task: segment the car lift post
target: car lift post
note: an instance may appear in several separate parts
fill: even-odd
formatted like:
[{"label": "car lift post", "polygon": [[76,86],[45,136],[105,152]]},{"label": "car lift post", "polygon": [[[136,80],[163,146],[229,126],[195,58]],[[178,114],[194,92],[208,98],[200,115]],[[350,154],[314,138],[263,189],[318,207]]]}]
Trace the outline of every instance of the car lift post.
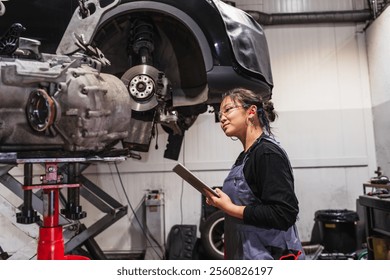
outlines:
[{"label": "car lift post", "polygon": [[60,174],[58,174],[58,163],[45,163],[45,175],[41,175],[42,184],[36,185],[28,185],[23,186],[24,191],[30,191],[33,189],[43,189],[43,224],[40,228],[37,252],[37,260],[55,260],[78,259],[89,259],[85,257],[77,255],[65,255],[65,249],[63,235],[63,228],[59,223],[59,194],[60,188],[66,187],[69,188],[76,188],[80,187],[80,184],[60,184],[62,179]]}]

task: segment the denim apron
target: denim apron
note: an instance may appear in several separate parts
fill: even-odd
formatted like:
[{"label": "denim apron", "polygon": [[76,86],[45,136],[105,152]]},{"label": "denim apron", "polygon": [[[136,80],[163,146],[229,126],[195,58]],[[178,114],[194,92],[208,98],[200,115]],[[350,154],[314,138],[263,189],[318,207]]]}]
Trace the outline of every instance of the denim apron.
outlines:
[{"label": "denim apron", "polygon": [[[224,229],[225,255],[225,259],[241,259],[245,260],[262,259],[304,259],[303,249],[297,233],[295,224],[286,231],[269,228],[264,228],[252,225],[244,224],[243,220],[225,214]],[[240,165],[234,165],[224,182],[223,187],[223,191],[229,196],[233,203],[240,206],[255,205],[261,203],[260,199],[255,196],[245,179],[243,169],[250,152],[245,157]],[[273,142],[279,146],[277,142],[268,136],[261,136],[258,141],[265,140]]]}]

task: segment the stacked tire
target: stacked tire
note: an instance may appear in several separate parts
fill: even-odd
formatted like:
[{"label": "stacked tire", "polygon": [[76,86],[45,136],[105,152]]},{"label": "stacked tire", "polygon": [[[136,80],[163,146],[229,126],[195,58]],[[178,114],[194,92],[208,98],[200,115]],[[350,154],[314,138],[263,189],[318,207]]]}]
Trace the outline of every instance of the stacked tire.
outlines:
[{"label": "stacked tire", "polygon": [[223,211],[219,210],[207,217],[202,226],[201,231],[201,240],[203,248],[205,252],[211,259],[215,259],[219,260],[224,258],[224,215]]}]

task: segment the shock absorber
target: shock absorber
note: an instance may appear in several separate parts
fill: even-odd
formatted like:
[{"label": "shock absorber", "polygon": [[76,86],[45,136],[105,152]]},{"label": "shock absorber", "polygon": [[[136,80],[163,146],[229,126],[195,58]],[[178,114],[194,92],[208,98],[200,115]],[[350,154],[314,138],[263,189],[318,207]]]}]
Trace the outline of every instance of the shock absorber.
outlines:
[{"label": "shock absorber", "polygon": [[138,55],[140,60],[139,63],[142,64],[153,65],[152,53],[154,50],[154,44],[153,35],[154,33],[153,26],[148,18],[137,18],[133,23],[131,31],[130,42],[129,41],[131,51]]},{"label": "shock absorber", "polygon": [[129,55],[129,60],[132,67],[122,76],[122,80],[127,86],[128,91],[130,95],[135,102],[133,102],[132,109],[137,112],[146,111],[153,109],[157,105],[157,101],[155,95],[159,86],[156,83],[159,78],[159,71],[153,67],[153,62],[152,53],[154,50],[154,39],[153,41],[154,27],[149,18],[145,17],[136,17],[132,23],[130,34],[128,49]]}]

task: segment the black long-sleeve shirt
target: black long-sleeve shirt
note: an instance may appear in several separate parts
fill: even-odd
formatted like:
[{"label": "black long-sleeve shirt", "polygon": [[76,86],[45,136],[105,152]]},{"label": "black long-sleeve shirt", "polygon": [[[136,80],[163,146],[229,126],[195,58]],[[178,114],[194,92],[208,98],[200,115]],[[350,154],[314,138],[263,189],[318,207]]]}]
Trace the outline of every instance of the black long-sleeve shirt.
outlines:
[{"label": "black long-sleeve shirt", "polygon": [[[282,149],[276,144],[262,138],[252,146],[247,152],[249,155],[244,167],[244,175],[247,182],[253,192],[261,201],[259,205],[249,205],[245,207],[244,214],[244,223],[266,228],[273,228],[281,230],[286,230],[296,222],[297,216],[299,211],[298,202],[294,190],[294,180],[288,157]],[[235,163],[239,164],[243,159],[246,153],[242,152]]]}]

